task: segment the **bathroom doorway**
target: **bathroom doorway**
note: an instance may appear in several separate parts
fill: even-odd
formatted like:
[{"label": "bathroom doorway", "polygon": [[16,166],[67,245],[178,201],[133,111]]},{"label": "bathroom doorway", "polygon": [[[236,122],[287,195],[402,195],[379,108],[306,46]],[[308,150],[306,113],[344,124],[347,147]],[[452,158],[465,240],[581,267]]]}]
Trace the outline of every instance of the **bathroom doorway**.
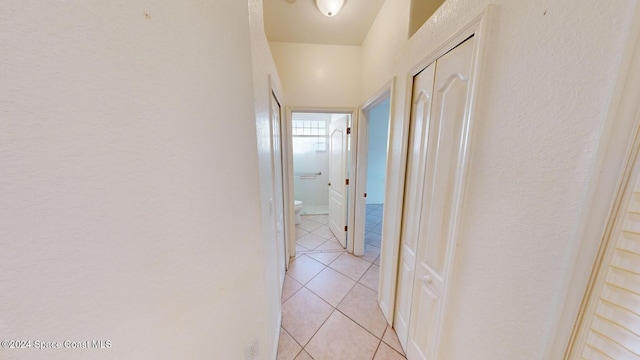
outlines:
[{"label": "bathroom doorway", "polygon": [[291,139],[293,179],[293,190],[296,231],[296,251],[312,251],[321,245],[319,238],[313,238],[318,241],[305,241],[301,238],[326,224],[332,234],[321,234],[330,237],[334,237],[343,250],[347,245],[349,210],[349,176],[351,172],[351,140],[350,131],[352,119],[352,112],[291,111]]}]

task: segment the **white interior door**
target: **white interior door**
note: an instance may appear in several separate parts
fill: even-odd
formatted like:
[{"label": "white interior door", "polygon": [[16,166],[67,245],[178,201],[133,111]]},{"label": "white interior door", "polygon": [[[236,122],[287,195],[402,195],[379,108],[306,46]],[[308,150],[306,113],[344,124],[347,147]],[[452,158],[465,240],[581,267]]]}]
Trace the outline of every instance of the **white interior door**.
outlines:
[{"label": "white interior door", "polygon": [[412,99],[412,108],[408,158],[404,200],[402,229],[401,236],[400,265],[398,275],[398,295],[397,299],[394,326],[402,345],[406,350],[408,337],[415,264],[421,211],[426,151],[433,93],[435,63],[427,67],[414,78],[414,87]]},{"label": "white interior door", "polygon": [[346,232],[345,228],[346,224],[346,175],[347,155],[348,151],[347,146],[347,115],[342,117],[331,122],[330,126],[329,149],[330,153],[329,160],[329,227],[342,246],[346,248]]},{"label": "white interior door", "polygon": [[272,207],[276,230],[276,238],[277,260],[280,291],[282,291],[287,263],[285,230],[284,221],[284,200],[283,177],[282,147],[281,124],[281,108],[279,103],[272,92],[271,103],[271,117],[270,117],[272,137],[272,157],[273,191],[274,197]]},{"label": "white interior door", "polygon": [[462,170],[461,162],[465,149],[467,103],[470,83],[469,78],[473,53],[473,37],[452,50],[436,61],[436,67],[429,134],[426,152],[425,173],[413,286],[407,355],[409,359],[425,359],[434,360],[438,358],[437,352],[440,341],[441,326],[445,297],[453,261],[453,251],[455,247],[454,226],[461,187]]}]

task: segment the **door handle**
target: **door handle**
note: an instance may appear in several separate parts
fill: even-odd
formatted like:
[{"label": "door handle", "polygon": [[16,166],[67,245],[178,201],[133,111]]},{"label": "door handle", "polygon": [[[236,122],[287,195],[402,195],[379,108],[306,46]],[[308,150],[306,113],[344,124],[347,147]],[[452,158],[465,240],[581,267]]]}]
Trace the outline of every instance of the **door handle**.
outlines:
[{"label": "door handle", "polygon": [[431,284],[433,282],[431,276],[427,275],[425,275],[422,279],[423,283],[427,284]]},{"label": "door handle", "polygon": [[331,182],[330,183],[329,181],[328,186],[331,186]]}]

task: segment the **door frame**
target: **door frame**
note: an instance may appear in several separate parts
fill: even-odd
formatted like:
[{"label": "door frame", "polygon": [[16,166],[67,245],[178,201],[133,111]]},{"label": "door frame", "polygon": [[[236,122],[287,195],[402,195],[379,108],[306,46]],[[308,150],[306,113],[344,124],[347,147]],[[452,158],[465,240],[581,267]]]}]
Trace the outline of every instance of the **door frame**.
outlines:
[{"label": "door frame", "polygon": [[[300,112],[313,113],[351,114],[351,136],[349,145],[351,150],[348,155],[349,163],[349,170],[350,185],[356,181],[356,165],[357,133],[358,124],[357,113],[357,109],[351,108],[333,108],[311,107],[288,106],[284,109],[286,113],[285,120],[286,135],[285,135],[287,163],[286,178],[287,187],[285,191],[288,195],[287,204],[290,208],[288,214],[290,220],[288,230],[292,236],[288,236],[289,256],[294,258],[296,254],[295,221],[295,214],[294,207],[292,206],[294,199],[293,178],[293,161],[292,114]],[[355,222],[355,210],[354,206],[355,198],[355,192],[352,188],[348,187],[347,206],[348,217],[347,221],[348,227]],[[353,231],[347,230],[347,251],[353,254]]]},{"label": "door frame", "polygon": [[[357,166],[354,193],[355,198],[354,203],[354,215],[353,254],[361,257],[364,253],[365,241],[366,199],[364,195],[366,192],[368,164],[369,123],[368,112],[387,98],[390,100],[389,117],[389,121],[388,128],[391,129],[391,115],[393,112],[393,97],[394,93],[395,77],[384,85],[372,96],[359,107],[359,123],[357,129],[357,136],[358,140],[357,144],[356,159]],[[385,173],[385,180],[389,175],[389,134],[387,137],[387,153]],[[384,196],[386,201],[387,192],[385,187],[385,192]],[[383,211],[383,228],[384,226],[384,209]]]},{"label": "door frame", "polygon": [[[464,27],[452,35],[437,48],[425,56],[405,73],[406,77],[403,93],[399,94],[398,99],[391,98],[392,103],[396,100],[403,101],[403,118],[396,121],[403,121],[399,127],[401,134],[401,144],[390,143],[390,148],[398,147],[400,156],[399,173],[393,174],[400,182],[394,183],[395,187],[388,187],[385,192],[385,202],[393,198],[395,203],[393,209],[385,210],[385,227],[382,235],[384,239],[394,239],[385,242],[381,249],[379,291],[379,305],[388,322],[392,327],[394,321],[398,288],[398,269],[400,258],[400,239],[402,227],[406,174],[409,140],[409,132],[411,112],[413,81],[414,77],[421,71],[471,36],[475,37],[474,54],[470,74],[471,88],[469,94],[469,105],[468,118],[465,122],[469,127],[466,132],[468,136],[463,140],[465,157],[461,160],[462,174],[460,181],[460,199],[464,198],[464,194],[466,189],[468,168],[472,142],[473,125],[477,112],[477,92],[480,82],[480,75],[490,28],[491,19],[495,12],[494,5],[489,5],[475,18]],[[453,219],[453,236],[456,237],[460,227],[462,205],[458,204],[455,211],[456,215]],[[446,301],[449,289],[444,289],[443,296],[443,312],[446,312]],[[391,126],[389,137],[393,142],[394,134],[397,129]]]},{"label": "door frame", "polygon": [[[292,219],[287,215],[291,210],[289,203],[289,196],[287,189],[289,185],[286,175],[288,171],[287,162],[285,158],[286,150],[286,140],[287,133],[285,130],[284,111],[284,107],[281,100],[282,98],[279,93],[271,76],[269,76],[269,121],[270,155],[272,163],[271,172],[273,189],[272,187],[272,192],[274,199],[276,193],[275,188],[280,185],[276,183],[275,165],[273,149],[274,149],[273,140],[273,120],[271,117],[271,110],[273,106],[272,100],[275,100],[280,108],[279,119],[280,133],[281,171],[282,183],[283,205],[283,222],[284,242],[283,246],[284,252],[285,273],[289,266],[290,250],[287,244],[292,234],[288,230]],[[277,215],[274,210],[276,209],[275,204],[270,204],[275,219]],[[279,265],[278,263],[278,279],[280,280]],[[275,236],[277,237],[277,227]],[[280,293],[284,289],[279,289]],[[277,226],[277,217],[276,219],[276,228]]]},{"label": "door frame", "polygon": [[634,139],[640,125],[640,51],[640,4],[636,4],[631,27],[624,50],[614,90],[592,172],[583,208],[577,230],[567,249],[569,255],[567,273],[564,279],[551,328],[551,333],[545,349],[544,358],[569,359],[574,346],[579,346],[577,337],[588,303],[589,295],[596,277],[602,250],[612,229],[615,211],[619,208],[623,193],[623,185],[633,164],[629,162],[634,149]]}]

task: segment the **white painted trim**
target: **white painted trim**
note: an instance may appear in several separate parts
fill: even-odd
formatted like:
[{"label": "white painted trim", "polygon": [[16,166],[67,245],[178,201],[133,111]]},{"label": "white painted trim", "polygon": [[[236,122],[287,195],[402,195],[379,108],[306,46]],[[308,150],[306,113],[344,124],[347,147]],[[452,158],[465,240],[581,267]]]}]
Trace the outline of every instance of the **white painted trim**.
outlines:
[{"label": "white painted trim", "polygon": [[[271,184],[271,199],[269,205],[269,214],[270,212],[272,235],[276,242],[273,243],[276,254],[276,274],[278,299],[273,299],[279,302],[283,292],[284,283],[289,261],[287,241],[287,220],[286,214],[287,208],[285,198],[286,198],[284,184],[284,171],[282,141],[282,106],[280,101],[274,88],[271,76],[268,76],[269,92],[268,97],[269,109],[268,113],[269,133],[269,148]],[[278,225],[277,198],[277,187],[282,187],[282,201],[284,241],[282,245],[283,254],[280,253],[280,249],[278,231]],[[280,152],[282,185],[277,182],[277,172],[275,148],[274,126],[280,126]],[[273,116],[273,107],[277,104],[280,114],[276,125],[276,120]],[[278,320],[282,317],[281,306],[277,315]],[[284,264],[284,269],[281,270],[280,256]]]},{"label": "white painted trim", "polygon": [[570,352],[575,343],[575,336],[580,323],[580,316],[587,306],[583,301],[590,282],[593,267],[604,235],[607,231],[612,212],[616,208],[620,195],[620,188],[623,183],[625,169],[628,165],[633,137],[638,126],[636,117],[640,109],[640,4],[637,4],[625,48],[616,85],[602,135],[583,209],[575,235],[566,249],[570,255],[567,274],[560,289],[559,298],[552,321],[551,332],[545,348],[545,359],[569,359]]},{"label": "white painted trim", "polygon": [[[275,343],[274,341],[275,346],[273,348],[272,354],[270,358],[271,359],[277,359],[278,348],[280,337],[282,322],[282,318],[281,315],[278,319],[278,324],[277,331],[275,331],[274,338]],[[280,313],[282,313],[281,309],[282,307],[281,305],[280,307]]]},{"label": "white painted trim", "polygon": [[[288,106],[286,109],[286,124],[287,130],[286,135],[287,151],[287,175],[289,199],[294,199],[293,182],[293,151],[291,131],[292,127],[292,114],[297,112],[316,113],[351,114],[351,155],[349,172],[350,182],[356,183],[356,165],[357,131],[357,109],[351,108],[334,108],[308,107]],[[295,223],[295,215],[293,206],[290,211],[290,230],[293,235],[290,239],[290,256],[294,258],[296,254]],[[348,204],[347,210],[348,212],[348,226],[352,226],[355,220],[355,209],[354,205],[355,199],[355,192],[349,187]],[[353,254],[353,230],[347,231],[347,251]]]},{"label": "white painted trim", "polygon": [[[286,170],[284,175],[285,191],[288,195],[287,202],[292,202],[294,199],[293,176],[293,159],[292,130],[291,108],[287,107],[284,107],[285,115],[283,119],[284,120],[283,139],[283,152],[286,158]],[[296,256],[295,218],[295,207],[291,207],[289,203],[289,207],[287,211],[288,225],[287,227],[288,235],[287,239],[289,251],[289,259]]]},{"label": "white painted trim", "polygon": [[366,115],[366,110],[360,109],[359,114],[360,123],[357,130],[358,143],[357,154],[357,164],[355,190],[355,216],[354,225],[354,250],[353,254],[357,256],[362,256],[364,252],[365,219],[366,217],[366,198],[363,197],[366,190],[367,177],[368,135],[368,119]]},{"label": "white painted trim", "polygon": [[[293,217],[286,215],[293,212],[293,208],[288,205],[288,193],[289,183],[286,175],[288,171],[287,161],[285,161],[285,155],[289,145],[287,143],[286,119],[283,117],[284,113],[284,108],[281,95],[271,74],[268,74],[268,80],[269,118],[271,118],[272,102],[274,98],[280,106],[281,143],[283,194],[284,207],[283,226],[285,233],[285,277],[290,261],[290,253],[288,243],[292,237],[295,243],[295,234],[291,230],[291,225],[295,223]],[[277,321],[277,325],[275,329],[274,339],[271,358],[276,358],[277,356],[281,323],[282,323],[282,304],[281,299],[283,287],[278,288],[279,297],[275,300],[278,305],[276,317]],[[270,142],[273,142],[271,123],[271,119],[269,119],[269,124]],[[274,179],[274,175],[272,172],[272,192],[275,196],[274,188],[276,185]],[[277,278],[279,286],[279,263],[277,267],[278,274]],[[276,239],[278,234],[275,234]]]},{"label": "white painted trim", "polygon": [[350,228],[347,232],[347,251],[350,253],[354,253],[354,228],[356,217],[355,213],[356,209],[355,203],[356,201],[356,184],[358,180],[357,177],[357,163],[358,141],[358,130],[360,126],[360,121],[357,109],[353,109],[351,113],[352,114],[350,127],[351,131],[349,140],[350,142],[349,148],[352,150],[348,154],[349,158],[349,173],[350,185],[348,188],[348,201],[347,212],[348,218],[347,223]]},{"label": "white painted trim", "polygon": [[280,110],[280,121],[281,151],[283,198],[284,203],[283,210],[284,213],[283,218],[283,224],[285,240],[285,271],[288,270],[290,257],[290,248],[288,245],[292,236],[295,240],[295,233],[291,232],[290,222],[294,219],[287,215],[294,211],[290,203],[290,195],[287,190],[290,186],[288,177],[286,175],[288,172],[288,162],[285,157],[287,146],[285,139],[287,139],[289,132],[286,128],[286,122],[284,116],[284,107],[282,101],[282,97],[279,92],[271,75],[269,73],[268,78],[268,82],[270,90],[269,97],[271,103],[272,93],[278,103]]},{"label": "white painted trim", "polygon": [[[358,135],[357,133],[358,143],[356,165],[357,163],[355,189],[354,188],[355,197],[354,203],[355,207],[354,234],[354,255],[361,257],[364,253],[365,240],[364,242],[366,211],[366,199],[364,196],[367,186],[368,156],[368,139],[369,121],[367,114],[371,109],[387,98],[391,99],[395,81],[395,77],[389,81],[360,107],[359,114]],[[387,156],[386,167],[386,179],[389,175],[389,157]],[[389,150],[389,141],[387,141],[387,155]],[[391,128],[390,114],[388,127]]]},{"label": "white painted trim", "polygon": [[[389,325],[393,326],[395,311],[395,306],[400,249],[400,240],[405,182],[408,150],[408,128],[410,120],[411,99],[413,76],[405,81],[404,90],[405,97],[404,110],[404,119],[395,119],[395,109],[398,104],[395,100],[395,91],[392,91],[392,97],[390,107],[390,114],[389,149],[391,150],[396,131],[396,126],[390,125],[397,122],[402,124],[401,143],[402,152],[400,158],[399,171],[395,174],[388,171],[388,175],[392,175],[398,181],[391,181],[387,177],[387,184],[395,184],[395,187],[389,185],[385,190],[385,208],[383,214],[383,221],[386,225],[382,232],[382,238],[387,239],[381,246],[378,303]],[[395,204],[395,211],[391,213],[389,205],[392,200]],[[388,155],[389,163],[393,160],[389,151]],[[386,282],[390,285],[385,287]]]},{"label": "white painted trim", "polygon": [[383,101],[389,96],[392,96],[392,94],[396,79],[395,75],[391,80],[388,81],[382,86],[372,95],[360,106],[361,111],[367,111],[374,107]]},{"label": "white painted trim", "polygon": [[[463,216],[462,210],[462,200],[466,191],[468,169],[471,156],[473,119],[477,110],[477,91],[481,69],[492,17],[495,12],[493,5],[489,5],[483,12],[462,29],[450,37],[441,45],[408,70],[405,86],[405,115],[403,119],[396,119],[403,122],[401,166],[401,174],[395,174],[405,180],[408,150],[412,92],[414,76],[468,38],[474,35],[474,57],[470,74],[471,88],[469,94],[469,108],[465,122],[467,133],[464,143],[463,158],[461,163],[462,171],[459,185],[460,191],[458,198],[453,202],[457,204],[456,215],[453,219],[453,236],[457,238],[460,220]],[[388,246],[383,246],[384,253],[381,257],[381,274],[380,285],[384,281],[390,282],[389,292],[379,292],[379,304],[389,324],[393,325],[397,292],[398,286],[397,281],[400,251],[400,243],[405,181],[401,180],[396,188],[387,188],[385,198],[385,203],[393,200],[398,203],[394,213],[389,213],[385,211],[384,220],[393,233],[387,235],[383,230],[383,235],[388,241]],[[446,301],[449,289],[445,288],[443,294],[443,314],[447,311]],[[393,133],[388,136],[393,140]],[[453,271],[449,271],[450,277]]]}]

